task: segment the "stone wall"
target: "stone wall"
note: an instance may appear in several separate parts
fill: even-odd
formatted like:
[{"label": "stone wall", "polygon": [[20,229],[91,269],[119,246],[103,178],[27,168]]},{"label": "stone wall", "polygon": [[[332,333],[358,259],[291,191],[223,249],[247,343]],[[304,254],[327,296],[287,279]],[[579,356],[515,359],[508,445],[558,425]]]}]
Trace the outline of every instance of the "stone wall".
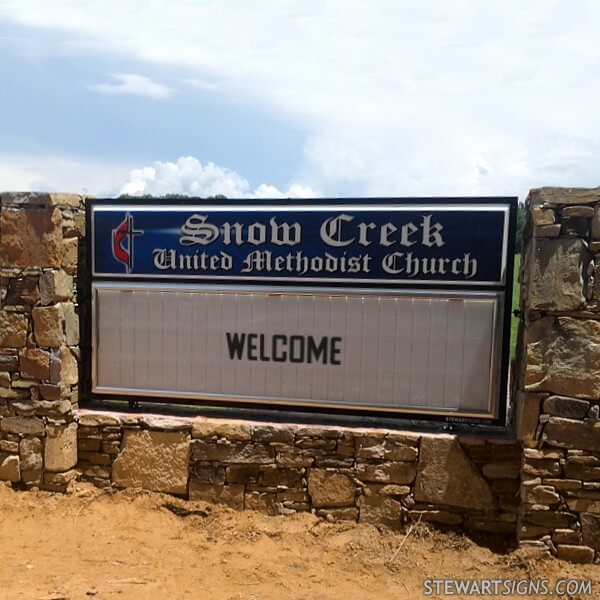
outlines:
[{"label": "stone wall", "polygon": [[22,194],[6,193],[0,195],[0,479],[51,490],[63,490],[69,478],[76,476],[77,451],[76,438],[77,424],[74,410],[78,403],[79,318],[77,312],[77,275],[79,239],[84,234],[85,224],[83,200],[80,196],[61,194]]},{"label": "stone wall", "polygon": [[521,305],[523,320],[520,333],[517,381],[518,436],[524,445],[518,539],[522,545],[548,549],[559,557],[584,563],[600,559],[600,255],[600,190],[543,188],[530,192],[527,201],[527,219],[521,275],[522,280]]},{"label": "stone wall", "polygon": [[82,478],[99,486],[138,487],[181,495],[185,497],[276,514],[290,514],[300,511],[313,511],[326,518],[358,520],[398,528],[408,520],[419,520],[477,531],[514,535],[519,507],[518,497],[521,448],[515,441],[460,438],[454,436],[378,430],[260,423],[200,418],[186,419],[79,411],[79,469]]}]

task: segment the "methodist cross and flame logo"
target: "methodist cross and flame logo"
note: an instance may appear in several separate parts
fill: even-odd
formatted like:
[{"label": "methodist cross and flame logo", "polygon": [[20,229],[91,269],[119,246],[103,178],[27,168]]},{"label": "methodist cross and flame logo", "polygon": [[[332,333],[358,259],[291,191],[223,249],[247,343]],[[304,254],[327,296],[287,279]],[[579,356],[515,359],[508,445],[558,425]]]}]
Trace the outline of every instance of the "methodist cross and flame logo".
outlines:
[{"label": "methodist cross and flame logo", "polygon": [[134,263],[134,237],[138,235],[142,235],[143,231],[134,229],[133,222],[133,218],[131,214],[127,212],[124,219],[116,228],[112,230],[112,253],[114,258],[125,266],[127,274],[131,273]]}]

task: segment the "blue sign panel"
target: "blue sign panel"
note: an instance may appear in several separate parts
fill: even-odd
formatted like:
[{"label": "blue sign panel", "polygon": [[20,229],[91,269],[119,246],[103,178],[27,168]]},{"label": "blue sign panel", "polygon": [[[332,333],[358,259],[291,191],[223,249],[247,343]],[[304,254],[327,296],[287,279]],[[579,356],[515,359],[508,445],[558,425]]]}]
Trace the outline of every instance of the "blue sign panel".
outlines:
[{"label": "blue sign panel", "polygon": [[509,210],[509,204],[500,202],[496,204],[441,205],[411,204],[386,205],[288,205],[282,206],[240,205],[128,205],[94,204],[92,214],[93,275],[113,278],[220,279],[254,281],[349,282],[477,286],[499,286],[505,284]]}]

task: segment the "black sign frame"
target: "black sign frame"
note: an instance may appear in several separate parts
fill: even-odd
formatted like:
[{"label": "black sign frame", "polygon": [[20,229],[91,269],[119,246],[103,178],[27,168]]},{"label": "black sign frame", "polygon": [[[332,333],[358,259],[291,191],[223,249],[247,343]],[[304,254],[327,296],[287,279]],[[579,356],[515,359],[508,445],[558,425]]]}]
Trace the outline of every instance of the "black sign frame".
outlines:
[{"label": "black sign frame", "polygon": [[[332,420],[350,422],[355,425],[363,423],[405,426],[410,423],[420,423],[426,427],[437,424],[446,424],[444,428],[457,429],[506,428],[509,369],[514,258],[518,197],[487,197],[324,198],[314,199],[238,199],[185,197],[127,198],[90,198],[86,204],[86,238],[84,252],[80,252],[80,294],[82,298],[83,333],[82,338],[83,360],[82,395],[93,403],[105,401],[128,401],[130,406],[135,406],[139,401],[173,405],[192,405],[213,411],[234,410],[233,414],[243,414],[245,418],[265,418],[265,414],[273,414],[275,419],[298,418]],[[321,206],[370,205],[380,207],[402,204],[439,206],[450,205],[462,205],[467,211],[469,206],[503,204],[509,206],[503,285],[477,285],[470,287],[469,291],[498,291],[504,294],[501,337],[500,382],[497,417],[493,419],[468,417],[446,414],[425,414],[418,412],[384,413],[367,408],[338,408],[331,406],[316,409],[312,406],[293,406],[283,403],[270,403],[267,409],[263,403],[241,402],[225,400],[217,402],[201,398],[155,397],[142,395],[132,398],[117,394],[96,393],[92,391],[92,335],[91,302],[93,281],[107,281],[115,278],[110,276],[92,275],[93,238],[92,209],[96,205],[120,206],[133,204],[142,208],[154,205],[175,206],[198,205],[207,207],[227,205],[262,206],[289,206],[308,205]],[[388,284],[379,282],[377,288],[429,290],[432,284],[424,283]],[[326,282],[324,286],[342,290],[352,284],[341,282]],[[458,291],[456,284],[435,284],[435,290]],[[291,281],[284,284],[291,289],[303,287],[303,281]],[[200,277],[182,278],[181,283],[200,282]],[[143,277],[129,277],[128,282],[144,282],[148,280]],[[237,279],[223,280],[224,284],[244,284]],[[311,282],[311,286],[320,287],[319,282]]]}]

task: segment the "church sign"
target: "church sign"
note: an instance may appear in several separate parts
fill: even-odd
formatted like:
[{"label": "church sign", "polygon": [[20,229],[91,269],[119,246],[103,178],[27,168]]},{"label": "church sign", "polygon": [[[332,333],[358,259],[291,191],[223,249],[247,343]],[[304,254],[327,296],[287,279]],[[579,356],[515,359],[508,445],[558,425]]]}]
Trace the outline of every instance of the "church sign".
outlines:
[{"label": "church sign", "polygon": [[87,214],[91,249],[92,343],[92,393],[98,397],[122,397],[327,411],[498,424],[503,422],[512,268],[512,244],[516,199],[480,199],[412,199],[305,201],[207,201],[192,198],[183,202],[92,200]]}]

